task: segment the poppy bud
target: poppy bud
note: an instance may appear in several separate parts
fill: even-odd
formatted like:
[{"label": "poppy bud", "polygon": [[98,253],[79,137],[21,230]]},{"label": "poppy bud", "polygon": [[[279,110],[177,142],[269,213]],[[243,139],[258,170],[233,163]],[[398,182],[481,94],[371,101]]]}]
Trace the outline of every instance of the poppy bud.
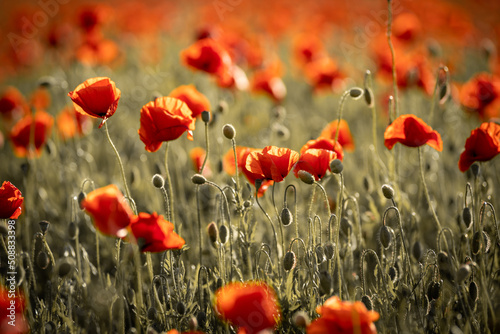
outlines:
[{"label": "poppy bud", "polygon": [[285,255],[283,261],[283,266],[285,270],[287,272],[295,268],[296,264],[296,256],[294,252],[292,251],[288,251]]},{"label": "poppy bud", "polygon": [[201,114],[201,118],[203,122],[207,124],[208,123],[210,122],[211,116],[210,112],[208,111],[203,111]]},{"label": "poppy bud", "polygon": [[472,240],[471,250],[473,255],[478,255],[482,248],[482,237],[481,232],[478,231],[474,233]]},{"label": "poppy bud", "polygon": [[207,181],[207,180],[203,175],[199,174],[194,174],[191,179],[191,180],[194,184],[201,185],[205,184]]},{"label": "poppy bud", "polygon": [[72,258],[65,258],[59,263],[58,268],[58,270],[57,271],[59,276],[62,278],[66,276],[70,275],[75,267],[74,259]]},{"label": "poppy bud", "polygon": [[243,203],[243,205],[245,208],[249,208],[252,204],[249,200],[245,200]]},{"label": "poppy bud", "polygon": [[478,296],[478,287],[474,280],[470,282],[472,283],[469,284],[469,291],[468,289],[470,299],[474,302],[477,300]]},{"label": "poppy bud", "polygon": [[373,186],[373,182],[370,177],[366,177],[366,175],[363,179],[363,185],[366,192],[371,193],[372,191]]},{"label": "poppy bud", "polygon": [[229,107],[228,108],[228,103],[224,100],[223,100],[219,101],[219,102],[216,110],[220,113],[223,113],[227,111]]},{"label": "poppy bud", "polygon": [[186,307],[184,303],[181,301],[179,301],[176,306],[176,308],[177,312],[181,315],[184,315],[186,311]]},{"label": "poppy bud", "polygon": [[215,222],[211,222],[208,226],[207,229],[208,235],[212,245],[215,245],[218,240],[218,236],[219,236],[217,225],[216,226]]},{"label": "poppy bud", "polygon": [[394,190],[390,185],[386,184],[385,183],[382,187],[382,191],[385,198],[390,199],[390,200],[394,198]]},{"label": "poppy bud", "polygon": [[333,259],[334,253],[334,246],[332,242],[327,242],[324,247],[324,250],[326,258],[329,260]]},{"label": "poppy bud", "polygon": [[40,251],[37,256],[36,262],[38,267],[43,270],[47,269],[50,263],[50,260],[48,254],[44,251]]},{"label": "poppy bud", "polygon": [[310,321],[310,319],[306,312],[302,311],[298,311],[293,315],[292,320],[294,325],[301,328],[305,328],[309,325]]},{"label": "poppy bud", "polygon": [[485,248],[484,252],[487,253],[489,252],[491,244],[491,239],[488,234],[484,231],[483,232],[483,236]]},{"label": "poppy bud", "polygon": [[293,221],[293,216],[290,210],[286,207],[282,209],[281,214],[281,221],[284,227],[285,226],[289,226]]},{"label": "poppy bud", "polygon": [[398,279],[398,271],[396,267],[391,266],[389,269],[388,273],[390,278],[393,283],[396,283]]},{"label": "poppy bud", "polygon": [[229,235],[229,231],[227,226],[225,225],[221,225],[219,231],[219,238],[222,245],[223,243],[223,245],[228,241]]},{"label": "poppy bud", "polygon": [[369,311],[373,310],[373,302],[371,298],[367,295],[363,295],[361,299],[361,301]]},{"label": "poppy bud", "polygon": [[304,170],[300,170],[298,173],[300,180],[307,184],[313,184],[315,180],[314,179],[313,175],[308,172]]},{"label": "poppy bud", "polygon": [[384,248],[384,249],[388,249],[391,244],[392,240],[393,233],[394,233],[392,228],[385,225],[384,224],[381,228],[379,235],[379,241]]},{"label": "poppy bud", "polygon": [[418,241],[414,243],[412,250],[412,254],[417,261],[420,261],[421,257],[422,259],[423,251],[423,247],[421,242]]},{"label": "poppy bud", "polygon": [[327,260],[325,255],[323,247],[320,245],[319,245],[315,248],[316,260],[319,265]]},{"label": "poppy bud", "polygon": [[278,137],[279,137],[283,140],[287,140],[289,138],[290,134],[290,132],[288,128],[280,124],[275,126],[275,130]]},{"label": "poppy bud", "polygon": [[332,173],[338,174],[342,172],[343,170],[343,166],[342,161],[338,159],[335,159],[330,162],[330,166],[329,166]]},{"label": "poppy bud", "polygon": [[147,312],[147,318],[151,321],[152,321],[156,320],[158,316],[158,312],[156,308],[154,307],[150,307]]},{"label": "poppy bud", "polygon": [[438,299],[440,294],[442,282],[442,280],[438,281],[434,281],[429,284],[427,291],[427,297],[430,299],[428,300],[433,300]]},{"label": "poppy bud", "polygon": [[79,204],[81,210],[83,210],[83,208],[82,203],[84,199],[85,201],[86,195],[86,193],[82,191],[78,194],[77,199],[77,200]]},{"label": "poppy bud", "polygon": [[45,235],[47,231],[48,231],[50,227],[50,223],[47,221],[43,220],[39,222],[39,226],[41,231],[43,235]]},{"label": "poppy bud", "polygon": [[368,107],[372,108],[374,105],[373,97],[373,93],[371,89],[372,88],[366,87],[364,90],[364,95],[365,101],[368,106]]},{"label": "poppy bud", "polygon": [[471,211],[468,207],[464,207],[462,214],[462,218],[464,223],[467,229],[468,228],[469,228],[472,222],[472,216]]},{"label": "poppy bud", "polygon": [[153,182],[154,187],[160,189],[164,187],[165,183],[165,181],[163,177],[159,174],[155,174],[152,179],[152,184]]},{"label": "poppy bud", "polygon": [[340,228],[343,234],[344,234],[348,236],[350,235],[352,228],[352,224],[347,218],[343,217],[341,220],[340,224]]},{"label": "poppy bud", "polygon": [[202,327],[204,326],[207,320],[207,317],[205,312],[203,311],[201,311],[197,313],[196,317],[198,325]]},{"label": "poppy bud", "polygon": [[439,104],[442,105],[447,101],[450,95],[450,90],[449,86],[447,82],[446,82],[440,86],[439,93]]},{"label": "poppy bud", "polygon": [[38,79],[38,86],[41,87],[45,88],[49,88],[56,85],[57,83],[57,81],[54,77],[50,76],[44,76]]},{"label": "poppy bud", "polygon": [[480,167],[478,163],[473,163],[470,168],[471,168],[471,170],[474,176],[475,177],[477,178],[479,176],[480,172]]},{"label": "poppy bud", "polygon": [[190,331],[195,331],[198,327],[198,321],[196,317],[192,316],[192,318],[191,316],[188,323],[188,327]]},{"label": "poppy bud", "polygon": [[236,131],[232,124],[225,124],[223,128],[223,134],[227,139],[231,140],[235,137],[236,133]]},{"label": "poppy bud", "polygon": [[263,182],[263,180],[261,179],[256,179],[255,182],[255,187],[258,191],[259,190]]},{"label": "poppy bud", "polygon": [[69,223],[68,228],[68,235],[71,240],[75,240],[77,238],[79,231],[78,225],[74,222],[73,221]]},{"label": "poppy bud", "polygon": [[447,253],[443,251],[442,251],[440,252],[439,252],[437,257],[439,270],[445,272],[445,273],[450,271],[450,261],[449,257]]},{"label": "poppy bud", "polygon": [[457,271],[456,278],[458,284],[460,284],[466,280],[470,275],[471,273],[471,269],[469,265],[467,264],[462,264]]},{"label": "poppy bud", "polygon": [[360,98],[363,94],[364,90],[358,87],[354,87],[349,90],[349,95],[350,93],[351,98],[356,99]]}]

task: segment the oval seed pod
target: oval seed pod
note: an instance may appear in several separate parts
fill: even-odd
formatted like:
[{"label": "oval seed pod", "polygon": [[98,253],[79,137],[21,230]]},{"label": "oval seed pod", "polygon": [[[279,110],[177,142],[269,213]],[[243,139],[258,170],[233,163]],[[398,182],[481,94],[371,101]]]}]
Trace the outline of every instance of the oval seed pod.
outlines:
[{"label": "oval seed pod", "polygon": [[326,261],[326,258],[323,247],[321,245],[317,245],[319,246],[316,246],[315,251],[317,264],[320,264]]},{"label": "oval seed pod", "polygon": [[398,271],[396,267],[391,266],[389,269],[388,273],[390,278],[393,283],[396,283],[398,279]]},{"label": "oval seed pod", "polygon": [[77,200],[79,204],[80,209],[82,210],[84,209],[82,205],[83,200],[86,198],[86,193],[82,191],[78,194],[77,199]]},{"label": "oval seed pod", "polygon": [[290,210],[286,207],[282,209],[281,214],[281,221],[284,227],[285,226],[289,226],[293,221],[293,216]]},{"label": "oval seed pod", "polygon": [[473,255],[478,255],[482,248],[483,237],[481,232],[477,231],[478,232],[475,232],[472,239],[471,250]]},{"label": "oval seed pod", "polygon": [[349,90],[349,95],[350,93],[351,98],[356,99],[360,98],[363,94],[364,90],[358,87],[354,87]]},{"label": "oval seed pod", "polygon": [[392,237],[394,233],[393,229],[390,227],[386,225],[383,225],[380,230],[379,236],[379,240],[380,244],[385,248],[383,249],[388,249],[390,246],[392,241]]},{"label": "oval seed pod", "polygon": [[68,228],[68,236],[71,240],[75,240],[77,238],[79,231],[78,225],[73,221],[69,223]]},{"label": "oval seed pod", "polygon": [[176,306],[176,308],[177,312],[181,315],[184,315],[186,311],[186,307],[184,303],[181,301],[179,301]]},{"label": "oval seed pod", "polygon": [[227,226],[225,225],[221,225],[219,231],[219,236],[221,244],[223,244],[223,245],[228,241],[229,235],[229,231]]},{"label": "oval seed pod", "polygon": [[147,316],[148,320],[153,321],[157,320],[158,316],[158,312],[156,308],[154,307],[150,307],[147,312]]},{"label": "oval seed pod", "polygon": [[372,108],[374,106],[374,102],[373,93],[371,89],[372,88],[366,87],[364,90],[364,95],[365,101],[368,107]]},{"label": "oval seed pod", "polygon": [[394,190],[390,185],[386,184],[382,185],[382,191],[385,198],[389,199],[393,199],[394,197]]},{"label": "oval seed pod", "polygon": [[218,240],[219,234],[217,226],[215,223],[216,222],[211,222],[207,227],[207,232],[209,237],[210,243],[211,241],[212,246],[216,247],[217,242]]},{"label": "oval seed pod", "polygon": [[460,284],[464,282],[470,275],[471,273],[471,269],[469,265],[467,264],[462,264],[457,271],[456,278],[458,284]]},{"label": "oval seed pod", "polygon": [[159,174],[155,174],[152,178],[152,183],[154,187],[160,189],[164,187],[165,183],[165,181],[163,177]]},{"label": "oval seed pod", "polygon": [[363,295],[361,299],[361,301],[369,311],[373,310],[373,302],[371,298],[367,295]]},{"label": "oval seed pod", "polygon": [[412,251],[412,255],[419,263],[422,258],[423,254],[423,246],[421,242],[417,241],[416,241],[413,246]]},{"label": "oval seed pod", "polygon": [[352,230],[352,224],[349,219],[348,219],[344,217],[341,220],[340,224],[340,228],[343,234],[349,236]]},{"label": "oval seed pod", "polygon": [[428,300],[433,300],[438,299],[440,294],[442,282],[442,280],[438,281],[434,281],[429,284],[427,291],[427,297],[430,299]]},{"label": "oval seed pod", "polygon": [[464,207],[463,211],[462,212],[462,218],[464,223],[467,229],[468,228],[469,228],[472,222],[472,216],[471,211],[468,207]]},{"label": "oval seed pod", "polygon": [[298,173],[298,175],[301,181],[307,184],[313,184],[315,180],[313,175],[308,172],[304,170],[300,170]]},{"label": "oval seed pod", "polygon": [[194,174],[191,178],[191,180],[194,184],[201,185],[205,184],[207,181],[207,180],[203,175],[199,174]]},{"label": "oval seed pod", "polygon": [[334,250],[335,252],[334,246],[332,242],[327,242],[324,246],[324,252],[327,259],[328,260],[332,260],[334,256]]},{"label": "oval seed pod", "polygon": [[296,256],[294,252],[292,251],[288,251],[285,255],[283,261],[283,266],[285,270],[287,272],[295,268],[296,264]]},{"label": "oval seed pod", "polygon": [[38,267],[43,270],[47,269],[50,263],[50,260],[48,254],[43,250],[38,253],[36,261]]},{"label": "oval seed pod", "polygon": [[205,325],[207,320],[207,316],[205,312],[203,311],[199,311],[196,316],[197,322],[198,324],[202,329]]},{"label": "oval seed pod", "polygon": [[292,317],[292,321],[294,325],[300,328],[305,328],[309,325],[310,321],[310,319],[306,312],[302,311],[297,311]]},{"label": "oval seed pod", "polygon": [[469,291],[468,289],[470,299],[474,302],[476,302],[478,298],[478,287],[475,281],[471,281],[471,282],[469,285]]},{"label": "oval seed pod", "polygon": [[332,173],[338,174],[342,172],[343,170],[343,165],[342,161],[338,159],[335,159],[331,161],[329,166]]},{"label": "oval seed pod", "polygon": [[231,140],[235,137],[236,133],[236,131],[233,125],[229,124],[225,124],[227,125],[224,125],[222,130],[223,134],[227,139]]}]

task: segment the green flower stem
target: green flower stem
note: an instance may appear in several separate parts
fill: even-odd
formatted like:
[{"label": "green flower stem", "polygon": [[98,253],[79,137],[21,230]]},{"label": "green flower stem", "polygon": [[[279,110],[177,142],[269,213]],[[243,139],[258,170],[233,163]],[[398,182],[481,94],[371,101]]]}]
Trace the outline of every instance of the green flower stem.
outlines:
[{"label": "green flower stem", "polygon": [[199,185],[196,185],[195,194],[196,192],[196,198],[197,216],[198,232],[199,240],[198,244],[199,248],[199,257],[200,265],[204,264],[203,263],[202,243],[202,235],[201,214],[200,210],[199,193]]},{"label": "green flower stem", "polygon": [[[433,208],[428,190],[425,180],[424,173],[422,154],[422,148],[418,146],[418,155],[419,159],[420,175],[421,181],[424,188],[424,192],[426,197],[426,199],[430,208],[435,222],[437,227],[438,231],[442,231],[442,228],[437,215],[434,208]],[[446,240],[445,238],[445,242],[447,249],[448,247],[446,243]]]},{"label": "green flower stem", "polygon": [[325,204],[327,208],[328,212],[328,217],[332,216],[331,215],[331,211],[330,206],[328,201],[328,197],[325,189],[319,182],[315,181],[314,180],[314,184],[320,188],[324,197]]},{"label": "green flower stem", "polygon": [[127,184],[124,167],[118,151],[111,138],[109,134],[108,126],[108,122],[104,122],[104,126],[106,135],[109,142],[114,151],[118,161],[123,181],[127,198],[130,199],[132,198]]},{"label": "green flower stem", "polygon": [[388,44],[390,49],[392,62],[392,67],[393,87],[394,101],[395,105],[396,117],[400,116],[399,115],[398,95],[397,80],[396,66],[395,57],[395,53],[391,37],[392,35],[392,0],[388,0],[388,11],[387,36]]},{"label": "green flower stem", "polygon": [[236,187],[236,193],[238,197],[237,201],[238,199],[239,201],[239,193],[240,187],[239,174],[238,176],[239,171],[237,158],[236,147],[236,142],[234,138],[232,139],[231,139],[233,151],[234,158],[235,164],[235,169]]},{"label": "green flower stem", "polygon": [[343,108],[346,98],[350,95],[350,91],[348,90],[346,91],[345,91],[341,97],[339,104],[338,112],[338,116],[337,127],[334,140],[335,142],[335,144],[338,140],[340,124],[340,122],[342,118]]},{"label": "green flower stem", "polygon": [[166,142],[165,158],[164,161],[166,177],[166,181],[168,185],[168,196],[170,212],[170,220],[174,225],[174,229],[175,227],[175,219],[174,206],[173,191],[172,182],[169,171],[168,162],[169,142]]},{"label": "green flower stem", "polygon": [[205,122],[205,132],[206,150],[206,154],[203,163],[199,172],[201,174],[203,174],[203,171],[208,160],[209,152],[209,139],[208,122]]},{"label": "green flower stem", "polygon": [[342,292],[341,271],[341,267],[339,250],[340,228],[340,223],[342,215],[343,207],[343,190],[344,184],[343,173],[340,173],[340,186],[338,198],[337,203],[337,216],[339,220],[337,226],[335,234],[335,252],[337,271],[337,277],[339,294],[339,298],[342,299]]}]

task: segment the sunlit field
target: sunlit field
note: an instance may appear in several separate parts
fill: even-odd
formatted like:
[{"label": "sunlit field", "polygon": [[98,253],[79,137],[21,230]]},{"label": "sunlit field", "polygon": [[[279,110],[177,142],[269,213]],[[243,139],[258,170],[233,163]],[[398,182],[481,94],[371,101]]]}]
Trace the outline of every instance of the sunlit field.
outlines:
[{"label": "sunlit field", "polygon": [[0,10],[0,333],[151,333],[313,333],[500,333],[500,236],[496,211],[500,206],[500,62],[497,47],[500,40],[500,3],[496,1],[396,0],[321,1],[263,0],[132,1],[41,0],[37,1],[3,1]]}]

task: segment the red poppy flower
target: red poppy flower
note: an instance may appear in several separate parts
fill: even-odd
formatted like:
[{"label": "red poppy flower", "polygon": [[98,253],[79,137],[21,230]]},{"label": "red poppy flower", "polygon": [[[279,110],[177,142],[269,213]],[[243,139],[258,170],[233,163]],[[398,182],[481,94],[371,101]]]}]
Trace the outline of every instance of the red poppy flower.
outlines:
[{"label": "red poppy flower", "polygon": [[286,87],[282,79],[281,79],[279,71],[272,67],[264,69],[255,72],[251,82],[251,90],[254,92],[261,92],[266,94],[270,96],[274,101],[279,102],[285,98],[287,92]]},{"label": "red poppy flower", "polygon": [[[343,161],[344,154],[341,144],[333,139],[319,137],[318,139],[310,140],[301,148],[300,152],[301,156],[306,150],[311,149],[321,149],[333,151],[335,152],[337,156],[336,159]],[[342,131],[339,135],[339,139],[340,138]]]},{"label": "red poppy flower", "polygon": [[279,323],[281,316],[281,312],[277,300],[277,296],[274,290],[264,282],[232,282],[217,290],[215,294],[215,310],[221,318],[235,326],[239,327],[240,331],[249,334],[257,333],[266,329],[272,329]]},{"label": "red poppy flower", "polygon": [[275,182],[281,182],[288,174],[299,158],[299,154],[295,151],[285,148],[281,148],[274,146],[267,146],[261,151],[254,151],[249,154],[246,160],[246,169],[255,174],[260,175],[260,179],[264,180],[272,180]]},{"label": "red poppy flower", "polygon": [[422,26],[418,16],[413,13],[408,12],[397,15],[394,19],[392,26],[392,33],[398,40],[405,41],[414,41],[419,37],[422,32]]},{"label": "red poppy flower", "polygon": [[[33,143],[35,151],[34,154],[37,157],[41,155],[42,149],[47,140],[50,136],[54,120],[51,115],[43,111],[36,111],[34,118],[30,114],[25,116],[14,125],[11,131],[10,136],[13,146],[15,154],[20,157],[30,156],[34,153],[30,150],[31,143]],[[34,127],[34,138],[31,138],[32,132],[32,127]],[[32,141],[30,143],[30,137]]]},{"label": "red poppy flower", "polygon": [[[353,138],[352,137],[348,123],[342,119],[340,121],[339,133],[338,138],[338,143],[347,151],[354,151],[355,147]],[[335,139],[336,133],[338,126],[337,127],[338,120],[334,120],[325,127],[320,134],[319,138]]]},{"label": "red poppy flower", "polygon": [[194,85],[184,85],[178,87],[170,92],[169,96],[176,98],[186,103],[189,108],[192,112],[192,117],[195,118],[199,116],[203,111],[210,111],[211,109],[210,103],[206,96],[201,93],[196,89]]},{"label": "red poppy flower", "polygon": [[413,147],[418,147],[427,144],[438,151],[442,151],[443,145],[440,134],[434,130],[421,119],[411,114],[406,115],[401,115],[390,124],[386,129],[384,135],[384,145],[390,150],[398,142],[406,146]]},{"label": "red poppy flower", "polygon": [[[249,183],[255,186],[255,182],[257,179],[261,179],[261,175],[254,173],[250,170],[246,168],[246,160],[248,156],[251,152],[258,151],[262,151],[257,149],[247,147],[237,146],[236,149],[237,160],[237,164],[239,169],[247,179]],[[232,148],[223,156],[223,167],[226,172],[230,175],[235,175],[234,154]],[[258,196],[261,197],[269,187],[273,181],[268,180],[264,180],[261,185],[258,191]]]},{"label": "red poppy flower", "polygon": [[156,213],[150,214],[142,212],[138,215],[133,217],[131,221],[130,229],[136,241],[140,248],[141,252],[160,252],[172,249],[180,249],[185,243],[184,239],[174,232],[174,225]]},{"label": "red poppy flower", "polygon": [[17,188],[9,181],[4,181],[0,189],[0,219],[16,219],[20,216],[21,212],[21,207],[23,203],[24,199],[22,196],[21,191]]},{"label": "red poppy flower", "polygon": [[0,113],[5,119],[9,120],[13,119],[17,115],[21,115],[25,114],[29,112],[29,108],[22,94],[14,87],[7,87],[2,93],[0,97]]},{"label": "red poppy flower", "polygon": [[337,154],[333,151],[322,149],[308,149],[301,154],[299,159],[294,168],[294,173],[297,178],[298,176],[298,172],[302,170],[306,171],[315,177],[316,181],[322,179],[326,173],[330,168],[329,166],[331,161],[337,158]]},{"label": "red poppy flower", "polygon": [[130,225],[133,213],[127,201],[121,191],[114,185],[109,185],[90,192],[81,203],[82,208],[92,217],[95,227],[104,234],[121,238],[125,237],[127,233],[125,229]]},{"label": "red poppy flower", "polygon": [[77,60],[83,64],[88,66],[103,65],[108,65],[117,60],[120,54],[120,50],[117,44],[113,41],[105,38],[97,34],[97,36],[87,36],[86,40],[80,45],[76,51],[75,55]]},{"label": "red poppy flower", "polygon": [[39,87],[34,91],[30,97],[30,105],[37,110],[45,110],[50,106],[51,98],[51,97],[48,90],[47,89],[43,87]]},{"label": "red poppy flower", "polygon": [[330,90],[338,88],[342,83],[345,76],[341,71],[338,66],[335,60],[329,57],[321,57],[307,64],[305,68],[305,75],[310,85],[313,86],[315,91],[324,90]]},{"label": "red poppy flower", "polygon": [[296,37],[293,42],[292,49],[294,59],[297,63],[299,67],[306,65],[317,59],[325,57],[326,54],[323,42],[314,34],[301,34]]},{"label": "red poppy flower", "polygon": [[121,96],[121,92],[115,85],[113,81],[106,77],[97,77],[88,79],[84,82],[76,87],[76,89],[68,94],[68,95],[72,100],[77,111],[95,118],[102,118],[103,120],[99,127],[100,128],[108,118],[114,114],[117,108],[118,102]]},{"label": "red poppy flower", "polygon": [[465,143],[465,151],[460,156],[459,163],[458,163],[460,171],[464,172],[468,170],[471,165],[476,161],[488,161],[492,159],[500,153],[500,125],[493,122],[486,122],[481,124],[481,126],[471,131],[471,135],[467,139]]},{"label": "red poppy flower", "polygon": [[477,113],[482,120],[486,120],[492,118],[500,116],[500,78],[496,76],[485,73],[480,73],[471,79],[462,86],[459,97],[461,103],[465,109],[471,112]]},{"label": "red poppy flower", "polygon": [[235,89],[241,91],[246,91],[249,86],[249,82],[247,77],[244,71],[237,65],[233,65],[222,75],[217,76],[217,85],[222,88]]},{"label": "red poppy flower", "polygon": [[373,322],[379,320],[379,314],[374,311],[368,311],[363,303],[359,301],[354,302],[342,301],[336,296],[332,296],[321,306],[317,306],[316,312],[321,316],[310,323],[306,332],[309,334],[327,334],[348,333],[375,334],[377,331]]},{"label": "red poppy flower", "polygon": [[164,141],[171,141],[180,137],[183,133],[187,131],[187,136],[189,140],[193,140],[192,132],[195,128],[195,119],[191,116],[192,112],[184,102],[178,99],[170,97],[161,97],[144,105],[141,110],[140,127],[138,131],[140,138],[146,146],[145,149],[150,152],[156,152]]},{"label": "red poppy flower", "polygon": [[[200,147],[196,147],[192,149],[191,149],[189,153],[189,155],[193,164],[193,168],[197,173],[200,172],[202,166],[206,156],[206,150]],[[203,175],[209,178],[212,174],[211,167],[210,169],[209,161],[207,161],[203,171]],[[233,164],[234,166],[234,161]]]},{"label": "red poppy flower", "polygon": [[186,66],[220,77],[227,77],[232,65],[232,61],[230,56],[226,49],[221,44],[214,40],[206,37],[205,39],[199,40],[181,52],[181,60]]},{"label": "red poppy flower", "polygon": [[[30,331],[28,323],[24,317],[24,312],[26,305],[25,297],[17,290],[13,295],[10,290],[11,288],[15,289],[15,282],[14,283],[14,287],[8,286],[0,285],[0,332],[4,334],[18,334],[29,333]],[[11,283],[7,280],[7,284]],[[12,307],[12,310],[8,309]],[[14,318],[14,323],[12,320]]]},{"label": "red poppy flower", "polygon": [[74,137],[77,135],[81,136],[86,134],[90,132],[92,128],[92,122],[90,117],[81,113],[77,112],[74,108],[66,107],[59,114],[56,118],[56,123],[58,132],[62,139],[66,140]]}]

